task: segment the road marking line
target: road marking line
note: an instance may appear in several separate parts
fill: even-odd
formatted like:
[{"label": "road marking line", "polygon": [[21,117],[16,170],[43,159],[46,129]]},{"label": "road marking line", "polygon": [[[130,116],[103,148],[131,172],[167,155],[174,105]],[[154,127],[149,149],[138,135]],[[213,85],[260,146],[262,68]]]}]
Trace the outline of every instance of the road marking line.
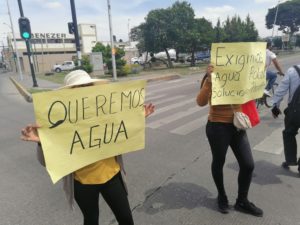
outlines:
[{"label": "road marking line", "polygon": [[206,125],[208,119],[208,115],[206,113],[206,115],[192,121],[176,128],[170,131],[172,133],[180,135],[186,135]]},{"label": "road marking line", "polygon": [[204,109],[204,107],[200,108],[199,106],[195,106],[195,107],[190,108],[183,112],[178,112],[174,114],[170,115],[167,116],[158,120],[151,122],[145,125],[147,126],[147,127],[155,129],[156,128],[158,128],[162,126],[170,123],[180,119],[188,116],[195,113],[200,111]]},{"label": "road marking line", "polygon": [[180,88],[184,86],[187,86],[192,84],[196,85],[198,84],[194,81],[192,82],[190,82],[178,85],[170,86],[163,88],[158,89],[149,91],[148,93],[152,95],[154,93],[156,93],[170,90],[171,89]]},{"label": "road marking line", "polygon": [[194,99],[187,99],[189,100],[181,101],[181,102],[169,105],[155,110],[155,113],[152,114],[151,117],[152,118],[162,113],[170,110],[173,109],[180,107],[193,102],[196,104],[196,100]]},{"label": "road marking line", "polygon": [[180,99],[186,97],[183,95],[177,95],[179,96],[174,96],[172,97],[163,99],[159,101],[154,101],[154,104],[159,104],[166,103],[171,101]]},{"label": "road marking line", "polygon": [[148,96],[146,93],[146,101],[151,101],[157,99],[159,99],[166,96],[165,94],[161,95],[153,96],[148,98]]},{"label": "road marking line", "polygon": [[283,128],[279,128],[274,131],[267,137],[253,148],[254,150],[263,152],[275,154],[279,155],[282,153],[283,149],[282,129]]}]

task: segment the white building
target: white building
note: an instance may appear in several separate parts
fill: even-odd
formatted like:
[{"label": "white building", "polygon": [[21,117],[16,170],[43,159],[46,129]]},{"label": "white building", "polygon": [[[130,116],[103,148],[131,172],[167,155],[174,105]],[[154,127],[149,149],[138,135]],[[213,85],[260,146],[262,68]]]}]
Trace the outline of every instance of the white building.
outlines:
[{"label": "white building", "polygon": [[[32,56],[33,63],[36,73],[43,73],[51,71],[54,64],[72,60],[76,59],[76,49],[74,35],[70,34],[62,33],[33,33],[30,41]],[[80,39],[81,51],[82,55],[89,54],[97,42],[97,32],[95,24],[79,24],[78,28]],[[25,41],[18,36],[16,38],[16,42],[21,64],[22,70],[23,72],[28,74],[30,73],[30,69],[26,46]],[[6,58],[5,60],[9,63],[9,67],[16,71],[16,57],[12,35],[8,35],[8,45],[10,50],[10,54],[6,54]]]}]

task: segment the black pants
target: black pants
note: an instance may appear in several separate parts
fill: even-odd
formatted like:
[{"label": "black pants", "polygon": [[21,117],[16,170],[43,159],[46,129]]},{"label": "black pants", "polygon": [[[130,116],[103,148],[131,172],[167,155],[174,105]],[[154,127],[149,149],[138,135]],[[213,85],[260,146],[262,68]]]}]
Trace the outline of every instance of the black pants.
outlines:
[{"label": "black pants", "polygon": [[100,192],[104,199],[111,209],[114,214],[119,225],[132,225],[134,224],[131,211],[128,200],[126,191],[120,173],[119,173],[110,180],[106,184],[90,185],[82,184],[75,180],[74,183],[74,191],[75,199],[83,214],[84,220],[84,225],[98,225],[99,215],[99,194]]},{"label": "black pants", "polygon": [[218,191],[218,194],[222,196],[226,195],[223,179],[223,168],[225,161],[228,148],[230,146],[238,162],[240,169],[238,177],[238,199],[240,200],[247,199],[250,185],[252,177],[252,173],[254,168],[254,163],[250,146],[249,144],[247,135],[245,131],[237,131],[233,124],[227,123],[212,122],[208,122],[206,128],[206,133],[208,138],[212,153],[212,166],[211,164],[212,175]]},{"label": "black pants", "polygon": [[284,148],[285,158],[287,163],[296,163],[297,161],[297,146],[296,135],[298,134],[299,124],[295,123],[292,119],[289,114],[288,112],[289,108],[286,108],[284,111],[285,116],[284,120],[285,128],[283,131],[283,138]]}]

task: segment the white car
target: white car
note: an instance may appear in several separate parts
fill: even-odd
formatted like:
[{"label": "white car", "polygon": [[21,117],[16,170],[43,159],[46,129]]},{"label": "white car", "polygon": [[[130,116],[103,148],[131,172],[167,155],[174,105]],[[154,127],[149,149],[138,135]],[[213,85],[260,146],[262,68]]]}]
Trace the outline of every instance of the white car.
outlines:
[{"label": "white car", "polygon": [[142,58],[143,57],[134,57],[132,58],[131,59],[131,64],[143,64],[144,62]]},{"label": "white car", "polygon": [[53,71],[57,72],[58,73],[62,71],[71,70],[75,69],[75,65],[73,61],[66,61],[61,64],[57,64],[53,66]]}]

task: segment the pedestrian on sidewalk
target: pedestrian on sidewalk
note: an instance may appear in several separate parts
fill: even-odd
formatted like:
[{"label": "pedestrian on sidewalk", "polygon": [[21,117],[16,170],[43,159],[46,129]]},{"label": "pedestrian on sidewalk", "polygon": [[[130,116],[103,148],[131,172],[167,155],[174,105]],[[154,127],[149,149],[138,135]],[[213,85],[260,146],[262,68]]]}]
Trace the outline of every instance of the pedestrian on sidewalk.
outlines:
[{"label": "pedestrian on sidewalk", "polygon": [[233,112],[241,112],[241,105],[218,105],[212,106],[211,104],[212,86],[211,75],[214,69],[214,65],[209,65],[201,84],[201,89],[197,96],[197,104],[200,106],[210,105],[208,120],[206,127],[206,134],[211,148],[212,156],[212,161],[211,168],[212,174],[218,193],[217,203],[219,211],[225,214],[229,212],[229,203],[224,186],[223,175],[223,168],[225,161],[228,148],[230,146],[236,158],[240,168],[238,179],[238,194],[234,208],[239,211],[260,217],[263,216],[263,211],[248,200],[248,194],[254,168],[254,163],[250,146],[247,135],[245,130],[238,130],[233,124]]},{"label": "pedestrian on sidewalk", "polygon": [[[63,187],[69,203],[72,209],[75,200],[80,208],[84,218],[84,225],[99,225],[99,193],[100,193],[113,212],[119,225],[132,225],[134,224],[127,196],[127,191],[124,177],[125,175],[123,164],[122,155],[105,159],[96,162],[90,165],[86,166],[63,178]],[[95,79],[91,79],[89,75],[84,71],[80,70],[76,70],[66,75],[64,88],[77,88],[105,83],[103,80]],[[33,124],[35,125],[29,125],[23,129],[21,138],[26,141],[30,141],[38,143],[37,150],[38,159],[44,167],[45,163],[38,132],[39,125]],[[147,117],[154,112],[154,106],[148,103],[145,107],[145,117]]]},{"label": "pedestrian on sidewalk", "polygon": [[300,65],[289,68],[286,73],[284,77],[279,85],[276,89],[273,98],[273,104],[272,113],[274,118],[278,118],[278,115],[281,114],[280,108],[280,104],[286,94],[289,93],[288,98],[288,105],[284,112],[284,123],[285,127],[283,131],[283,142],[284,146],[285,162],[282,163],[282,167],[289,170],[289,166],[298,166],[298,170],[300,174],[300,157],[297,163],[297,145],[296,136],[298,132],[300,125]]}]

